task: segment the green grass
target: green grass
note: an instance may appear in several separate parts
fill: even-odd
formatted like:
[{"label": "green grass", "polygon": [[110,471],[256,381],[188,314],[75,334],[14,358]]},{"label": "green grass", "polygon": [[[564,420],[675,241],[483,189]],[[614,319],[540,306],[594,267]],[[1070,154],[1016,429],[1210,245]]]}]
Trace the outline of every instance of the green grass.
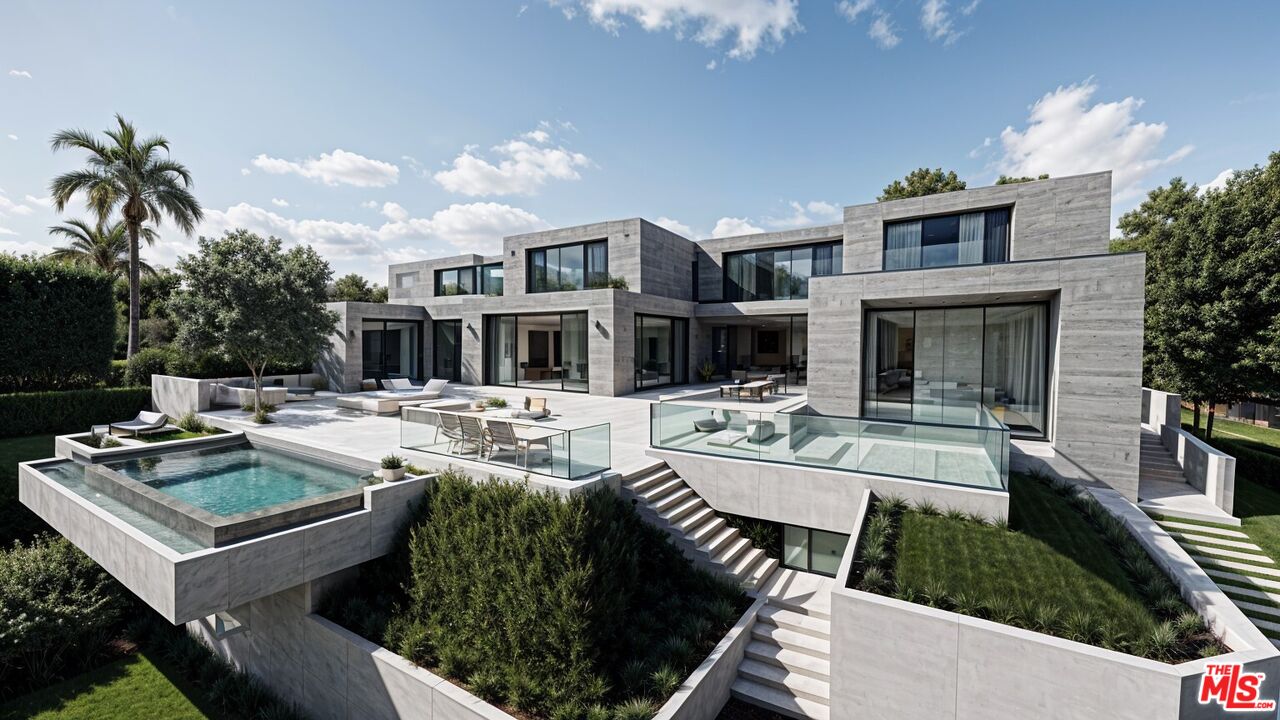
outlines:
[{"label": "green grass", "polygon": [[17,463],[50,457],[54,455],[54,434],[43,434],[0,439],[0,547],[9,547],[15,540],[25,542],[35,535],[49,529],[43,521],[18,501],[18,478]]},{"label": "green grass", "polygon": [[1157,621],[1110,548],[1090,524],[1061,497],[1040,482],[1017,476],[1011,479],[1010,530],[945,517],[906,512],[903,517],[895,575],[900,586],[920,588],[939,583],[951,594],[964,593],[977,598],[1007,598],[1015,603],[1056,606],[1063,614],[1081,610],[1134,630],[1152,627]]},{"label": "green grass", "polygon": [[168,720],[198,720],[223,717],[194,699],[200,695],[159,661],[154,662],[144,653],[137,653],[31,694],[14,699],[0,706],[0,720],[27,718],[34,720],[124,720],[128,718],[164,718]]},{"label": "green grass", "polygon": [[138,440],[148,443],[166,441],[192,439],[225,433],[220,429],[214,429],[207,432],[191,432],[183,430],[179,430],[138,436]]},{"label": "green grass", "polygon": [[[1237,440],[1247,440],[1262,446],[1257,449],[1280,454],[1280,429],[1269,428],[1219,417],[1214,417],[1214,436],[1222,435]],[[1190,427],[1193,420],[1193,410],[1182,408],[1181,423]],[[1201,427],[1198,435],[1202,436],[1207,420],[1207,414],[1202,412],[1201,419]]]}]

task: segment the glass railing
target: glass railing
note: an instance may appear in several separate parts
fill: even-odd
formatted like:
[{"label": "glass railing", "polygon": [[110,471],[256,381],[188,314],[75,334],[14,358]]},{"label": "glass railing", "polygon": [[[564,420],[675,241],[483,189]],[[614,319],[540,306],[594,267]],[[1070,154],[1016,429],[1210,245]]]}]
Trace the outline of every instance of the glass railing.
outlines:
[{"label": "glass railing", "polygon": [[401,448],[485,463],[558,478],[574,480],[595,475],[610,468],[610,424],[606,423],[578,428],[556,428],[532,421],[497,416],[492,412],[455,412],[416,407],[406,407],[401,410]]},{"label": "glass railing", "polygon": [[743,410],[675,401],[651,404],[651,447],[760,461],[784,463],[994,489],[1007,489],[1009,468],[1009,429],[986,408],[980,405],[974,410],[975,425],[958,425]]}]

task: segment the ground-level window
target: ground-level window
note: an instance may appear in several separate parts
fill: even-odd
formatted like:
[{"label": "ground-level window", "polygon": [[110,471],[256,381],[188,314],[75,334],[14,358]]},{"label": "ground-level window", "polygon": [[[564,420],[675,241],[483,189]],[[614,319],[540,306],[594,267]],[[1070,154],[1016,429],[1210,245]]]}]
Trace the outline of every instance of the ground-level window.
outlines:
[{"label": "ground-level window", "polygon": [[983,405],[1012,430],[1026,436],[1044,436],[1047,430],[1048,306],[1044,303],[989,306],[868,311],[866,318],[863,363],[863,413],[866,417],[955,425],[976,425],[978,405]]},{"label": "ground-level window", "polygon": [[462,333],[461,320],[435,320],[433,324],[433,366],[432,377],[439,379],[443,379],[455,382],[461,382],[461,345]]},{"label": "ground-level window", "polygon": [[835,577],[849,539],[849,535],[783,524],[783,551],[782,564],[787,567]]},{"label": "ground-level window", "polygon": [[676,384],[688,383],[688,319],[636,314],[635,319],[635,386],[637,390]]}]

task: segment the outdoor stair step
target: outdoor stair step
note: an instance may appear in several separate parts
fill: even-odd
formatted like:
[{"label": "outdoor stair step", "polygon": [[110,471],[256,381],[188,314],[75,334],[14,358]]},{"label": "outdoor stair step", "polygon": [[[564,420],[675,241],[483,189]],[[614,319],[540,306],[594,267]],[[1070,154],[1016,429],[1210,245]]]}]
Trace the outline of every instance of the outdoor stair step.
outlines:
[{"label": "outdoor stair step", "polygon": [[1280,609],[1272,606],[1258,604],[1242,600],[1233,599],[1233,601],[1252,621],[1257,616],[1264,616],[1260,619],[1265,619],[1269,618],[1272,622],[1280,622]]},{"label": "outdoor stair step", "polygon": [[756,565],[751,572],[747,581],[747,585],[752,589],[760,588],[767,583],[779,566],[779,560],[766,556],[764,561]]},{"label": "outdoor stair step", "polygon": [[690,498],[701,500],[695,494],[692,489],[686,485],[669,492],[656,501],[651,502],[650,506],[657,512],[664,515],[664,520],[666,511],[683,503]]},{"label": "outdoor stair step", "polygon": [[669,468],[665,467],[632,481],[627,485],[628,489],[637,494],[638,494],[660,483],[675,477],[674,471]]},{"label": "outdoor stair step", "polygon": [[699,546],[699,549],[706,553],[709,557],[713,557],[722,550],[726,543],[732,542],[740,535],[736,529],[729,526],[723,522],[723,518],[720,518],[721,522],[720,528],[714,532],[706,542]]},{"label": "outdoor stair step", "polygon": [[1165,529],[1186,530],[1208,534],[1234,538],[1249,539],[1249,537],[1246,533],[1236,530],[1198,524],[1179,522],[1175,520],[1160,520],[1156,522]]},{"label": "outdoor stair step", "polygon": [[764,623],[757,623],[752,630],[752,637],[767,643],[771,643],[788,650],[805,654],[830,662],[830,639],[821,639],[805,633],[800,633]]},{"label": "outdoor stair step", "polygon": [[680,519],[676,524],[676,528],[680,530],[682,534],[688,535],[690,530],[701,526],[713,517],[716,517],[714,509],[704,503],[702,508],[691,513]]},{"label": "outdoor stair step", "polygon": [[686,487],[684,481],[678,477],[673,478],[656,485],[641,493],[639,493],[639,497],[651,506],[658,500],[675,491],[682,487]]},{"label": "outdoor stair step", "polygon": [[830,621],[796,612],[776,605],[768,604],[757,614],[758,621],[768,623],[786,629],[809,634],[822,639],[830,639]]},{"label": "outdoor stair step", "polygon": [[723,563],[727,566],[731,566],[730,569],[731,574],[743,581],[750,577],[751,571],[759,562],[762,558],[766,557],[764,551],[750,546],[750,542],[748,539],[748,547],[744,552],[728,563]]},{"label": "outdoor stair step", "polygon": [[829,682],[798,674],[794,674],[779,666],[745,658],[740,664],[738,670],[739,676],[755,682],[771,686],[789,693],[798,698],[803,698],[822,703],[829,703],[830,695],[830,686]]},{"label": "outdoor stair step", "polygon": [[731,695],[743,702],[770,710],[789,717],[804,720],[829,720],[830,714],[829,705],[815,701],[796,697],[785,691],[738,676],[731,687]]},{"label": "outdoor stair step", "polygon": [[1241,562],[1215,557],[1191,554],[1192,560],[1201,565],[1207,563],[1234,570],[1241,570],[1261,575],[1270,578],[1276,578],[1280,583],[1280,569],[1269,567],[1263,567],[1249,563]]},{"label": "outdoor stair step", "polygon": [[691,497],[687,497],[685,501],[661,514],[664,520],[673,526],[690,514],[696,512],[701,508],[708,507],[701,497],[693,493]]},{"label": "outdoor stair step", "polygon": [[1253,564],[1260,564],[1264,566],[1274,566],[1274,561],[1268,556],[1253,553],[1249,553],[1206,545],[1191,543],[1187,543],[1183,546],[1189,553],[1207,555],[1241,561]]},{"label": "outdoor stair step", "polygon": [[1273,632],[1280,632],[1280,623],[1270,621],[1254,617],[1249,617],[1250,621],[1261,630],[1265,630]]},{"label": "outdoor stair step", "polygon": [[1280,581],[1245,575],[1237,573],[1208,568],[1203,571],[1211,577],[1209,578],[1226,580],[1245,587],[1249,587],[1268,590],[1280,590]]},{"label": "outdoor stair step", "polygon": [[1181,532],[1174,530],[1169,532],[1170,536],[1181,544],[1190,544],[1197,545],[1205,543],[1242,550],[1255,550],[1261,552],[1261,547],[1252,543],[1205,535]]},{"label": "outdoor stair step", "polygon": [[745,657],[784,668],[792,673],[804,675],[829,682],[830,676],[830,661],[808,654],[787,649],[773,643],[751,640],[745,648]]},{"label": "outdoor stair step", "polygon": [[1274,593],[1264,590],[1234,586],[1235,585],[1223,584],[1219,583],[1219,588],[1232,599],[1233,602],[1238,602],[1237,596],[1266,600],[1271,602],[1280,603],[1280,593]]},{"label": "outdoor stair step", "polygon": [[1140,477],[1158,480],[1165,480],[1173,482],[1186,482],[1185,474],[1179,469],[1178,470],[1154,469],[1143,465],[1140,469]]},{"label": "outdoor stair step", "polygon": [[736,560],[740,558],[744,552],[748,551],[752,547],[749,539],[738,535],[737,539],[730,542],[724,546],[722,551],[713,557],[713,561],[727,568],[733,568]]}]

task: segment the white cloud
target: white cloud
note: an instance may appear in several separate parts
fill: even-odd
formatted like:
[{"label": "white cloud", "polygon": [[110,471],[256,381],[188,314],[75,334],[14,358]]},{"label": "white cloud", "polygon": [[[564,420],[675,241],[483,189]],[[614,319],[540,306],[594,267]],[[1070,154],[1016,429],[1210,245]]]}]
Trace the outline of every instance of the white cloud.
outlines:
[{"label": "white cloud", "polygon": [[712,59],[705,65],[705,69],[710,71],[716,69],[717,65],[717,59]]},{"label": "white cloud", "polygon": [[677,39],[690,38],[708,47],[715,47],[727,41],[730,46],[726,56],[733,59],[750,60],[761,47],[774,47],[782,45],[788,35],[801,31],[797,0],[548,0],[549,4],[560,7],[567,18],[574,19],[579,8],[595,24],[614,34],[618,33],[629,19],[648,32],[672,31]]},{"label": "white cloud", "polygon": [[806,203],[792,201],[788,203],[791,214],[782,218],[769,217],[764,219],[764,224],[777,228],[791,228],[838,222],[843,218],[843,211],[841,207],[822,201],[810,201]]},{"label": "white cloud", "polygon": [[425,178],[429,177],[430,174],[415,157],[407,155],[402,155],[401,160],[405,161],[410,167],[414,174],[420,177]]},{"label": "white cloud", "polygon": [[[922,6],[920,21],[927,37],[935,41],[942,40],[946,46],[952,44],[964,33],[956,30],[948,9],[946,0],[925,0]],[[967,7],[961,12],[966,15],[974,11]],[[976,4],[971,7],[976,10]]]},{"label": "white cloud", "polygon": [[[0,235],[17,235],[17,233],[10,229],[0,226]],[[8,249],[4,249],[5,252],[11,252],[14,254],[23,254],[24,251],[17,251]],[[5,243],[5,245],[9,245],[13,243]]]},{"label": "white cloud", "polygon": [[969,151],[968,155],[971,159],[975,159],[984,154],[992,145],[995,139],[991,137],[985,137],[982,143]]},{"label": "white cloud", "polygon": [[837,12],[850,22],[855,22],[861,14],[874,7],[874,0],[841,0],[836,5]]},{"label": "white cloud", "polygon": [[53,205],[53,198],[50,196],[42,197],[38,197],[27,194],[24,199],[26,203],[35,205],[46,208],[51,208]]},{"label": "white cloud", "polygon": [[33,212],[32,208],[26,205],[16,203],[0,193],[0,217],[4,217],[10,215],[15,215],[24,216],[29,215]]},{"label": "white cloud", "polygon": [[654,220],[654,224],[676,233],[688,239],[694,239],[698,236],[691,227],[677,220],[663,216]]},{"label": "white cloud", "polygon": [[898,45],[901,40],[900,36],[896,33],[896,29],[888,15],[878,10],[868,29],[868,36],[883,49],[891,49]]},{"label": "white cloud", "polygon": [[20,138],[14,134],[9,134],[7,136],[9,140],[16,141]]},{"label": "white cloud", "polygon": [[376,209],[380,208],[380,205],[377,201],[371,200],[363,202],[360,204],[362,208],[371,209]]},{"label": "white cloud", "polygon": [[1113,170],[1113,199],[1122,200],[1142,193],[1141,183],[1152,171],[1185,158],[1194,148],[1186,144],[1167,156],[1158,155],[1158,149],[1167,132],[1167,124],[1138,122],[1133,117],[1144,101],[1130,96],[1118,102],[1089,103],[1098,86],[1090,79],[1082,83],[1058,88],[1042,97],[1031,107],[1026,128],[1020,131],[1010,126],[1001,131],[1002,156],[996,162],[996,171],[1015,176],[1036,176],[1043,173],[1059,176],[1106,170]]},{"label": "white cloud", "polygon": [[291,205],[287,200],[279,198],[272,198],[271,201],[272,204],[278,207],[288,207]]},{"label": "white cloud", "polygon": [[1211,190],[1220,190],[1225,188],[1228,180],[1234,175],[1235,171],[1230,168],[1224,170],[1208,183],[1200,187],[1200,191],[1202,194]]},{"label": "white cloud", "polygon": [[332,186],[344,184],[359,187],[384,187],[398,182],[399,168],[394,164],[368,158],[339,148],[330,153],[322,153],[319,158],[308,158],[300,162],[291,161],[260,154],[251,161],[254,166],[270,174],[294,174]]},{"label": "white cloud", "polygon": [[247,176],[251,174],[251,170],[248,168],[241,168],[239,173],[243,176]]},{"label": "white cloud", "polygon": [[469,146],[452,161],[451,168],[434,173],[434,180],[449,191],[471,196],[506,195],[512,194],[533,195],[543,185],[552,180],[576,180],[580,178],[578,169],[590,166],[591,160],[584,154],[572,151],[562,145],[550,145],[551,136],[543,128],[523,134],[522,139],[513,139],[492,148],[492,153],[499,157],[495,164],[477,154],[475,146]]},{"label": "white cloud", "polygon": [[965,16],[970,16],[975,12],[981,1],[982,0],[973,0],[962,8],[960,12]]},{"label": "white cloud", "polygon": [[722,217],[717,222],[711,234],[711,238],[731,237],[741,235],[762,233],[766,230],[755,226],[750,223],[749,219],[744,218]]},{"label": "white cloud", "polygon": [[25,78],[26,79],[31,79],[32,77],[31,73],[25,70],[11,69],[8,73],[9,76]]},{"label": "white cloud", "polygon": [[[428,245],[445,245],[450,251],[463,252],[493,253],[500,250],[503,236],[550,228],[544,220],[525,210],[498,203],[481,202],[468,204],[453,204],[425,218],[415,218],[396,203],[386,203],[382,208],[389,220],[377,227],[368,224],[324,219],[292,220],[268,210],[243,203],[229,207],[224,211],[207,209],[198,234],[215,237],[228,230],[242,227],[264,235],[274,235],[288,242],[310,244],[337,268],[348,269],[355,265],[374,269],[388,262],[422,257]],[[175,252],[191,252],[195,245],[176,238],[179,246]]]}]

